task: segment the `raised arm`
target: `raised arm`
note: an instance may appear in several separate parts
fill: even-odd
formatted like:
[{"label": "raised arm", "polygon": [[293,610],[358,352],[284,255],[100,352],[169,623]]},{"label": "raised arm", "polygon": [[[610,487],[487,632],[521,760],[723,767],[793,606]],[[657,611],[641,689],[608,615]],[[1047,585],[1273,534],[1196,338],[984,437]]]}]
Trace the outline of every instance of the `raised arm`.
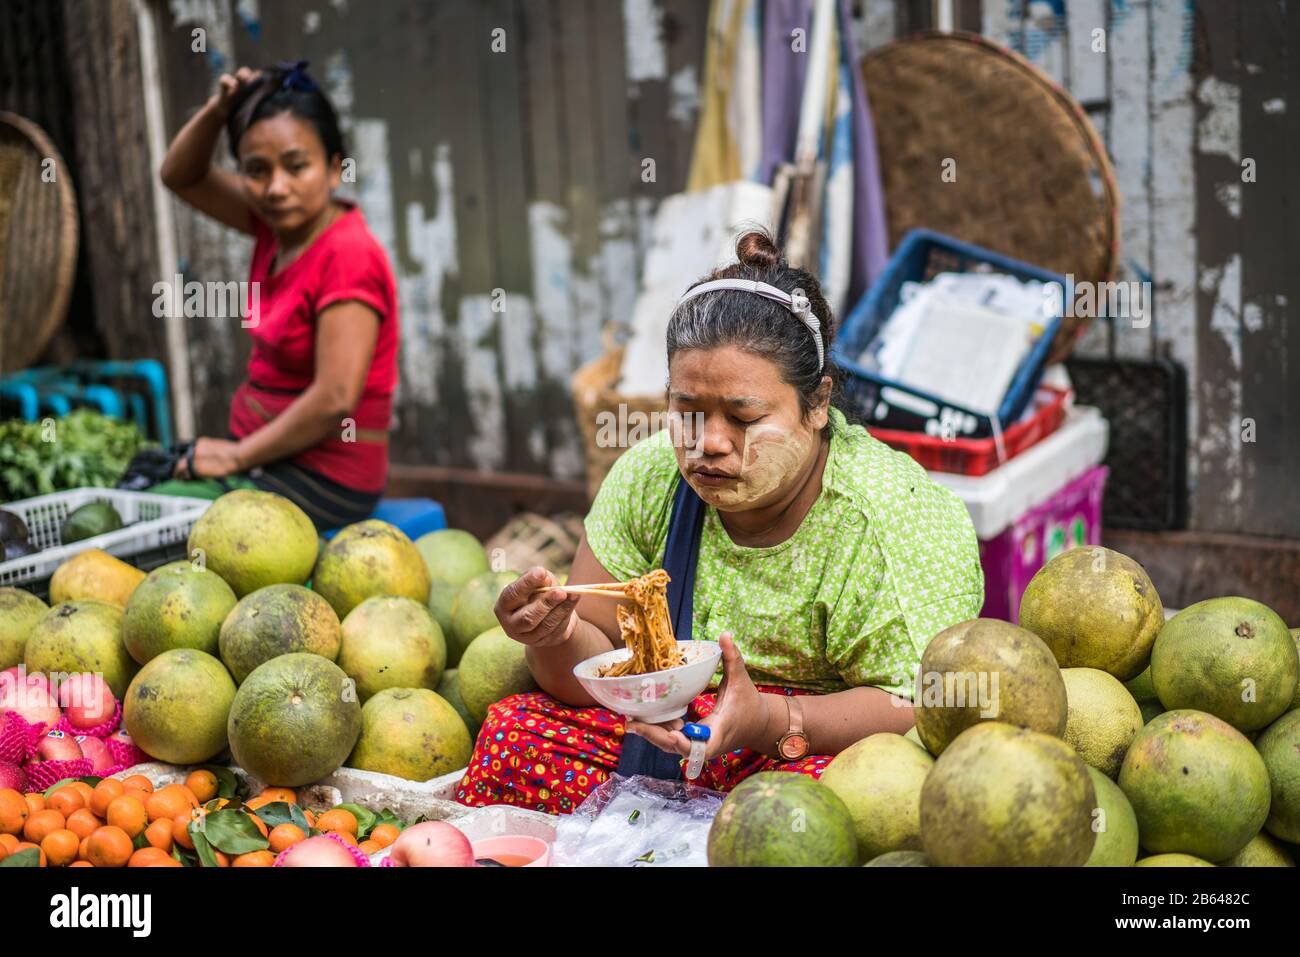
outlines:
[{"label": "raised arm", "polygon": [[[564,703],[575,706],[590,706],[596,703],[572,674],[573,667],[590,657],[621,646],[616,616],[618,602],[605,598],[567,594],[548,570],[536,566],[504,589],[496,605],[496,615],[507,635],[526,646],[526,658],[534,677],[543,690]],[[583,535],[568,580],[573,585],[616,581],[592,554]],[[539,596],[531,595],[535,590],[547,585],[557,586]]]},{"label": "raised arm", "polygon": [[170,144],[159,171],[162,183],[188,204],[228,226],[252,234],[254,225],[252,215],[236,176],[212,164],[212,157],[220,134],[228,118],[231,104],[237,93],[247,84],[255,81],[257,74],[245,66],[234,75],[225,74],[220,78],[218,90],[183,127]]}]

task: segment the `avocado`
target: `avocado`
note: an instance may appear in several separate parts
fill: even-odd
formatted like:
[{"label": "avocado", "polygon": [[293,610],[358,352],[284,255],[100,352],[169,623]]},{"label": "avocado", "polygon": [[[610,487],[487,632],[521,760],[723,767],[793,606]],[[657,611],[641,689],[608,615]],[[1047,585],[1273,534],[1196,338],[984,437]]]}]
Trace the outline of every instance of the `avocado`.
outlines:
[{"label": "avocado", "polygon": [[79,507],[66,517],[61,530],[61,540],[64,545],[123,528],[123,522],[116,510],[107,502],[92,502]]}]

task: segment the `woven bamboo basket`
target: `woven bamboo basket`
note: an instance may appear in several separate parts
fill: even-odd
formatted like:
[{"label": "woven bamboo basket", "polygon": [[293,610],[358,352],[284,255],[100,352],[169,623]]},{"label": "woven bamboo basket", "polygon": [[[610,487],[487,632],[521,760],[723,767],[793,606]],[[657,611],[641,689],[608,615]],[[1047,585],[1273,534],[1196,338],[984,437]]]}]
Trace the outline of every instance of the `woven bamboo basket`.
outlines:
[{"label": "woven bamboo basket", "polygon": [[36,362],[64,320],[74,280],[78,241],[77,205],[69,168],[45,133],[30,121],[11,113],[0,112],[0,373],[18,370]]},{"label": "woven bamboo basket", "polygon": [[[1103,282],[1113,277],[1118,260],[1119,192],[1105,146],[1079,102],[1022,56],[975,34],[923,32],[881,47],[863,59],[862,68],[875,123],[891,248],[912,228],[928,228],[1080,280]],[[1064,358],[1087,324],[1087,318],[1067,317],[1053,348],[1051,362]]]},{"label": "woven bamboo basket", "polygon": [[485,543],[485,548],[492,558],[494,567],[522,572],[533,566],[543,566],[557,575],[568,575],[584,529],[582,516],[569,512],[548,516],[527,512],[514,517]]},{"label": "woven bamboo basket", "polygon": [[667,397],[631,396],[622,394],[617,390],[624,350],[607,335],[604,353],[578,369],[571,379],[571,389],[584,448],[588,493],[593,498],[613,464],[626,448],[622,444],[602,441],[602,426],[607,414],[613,416],[613,422],[645,420],[662,423]]}]

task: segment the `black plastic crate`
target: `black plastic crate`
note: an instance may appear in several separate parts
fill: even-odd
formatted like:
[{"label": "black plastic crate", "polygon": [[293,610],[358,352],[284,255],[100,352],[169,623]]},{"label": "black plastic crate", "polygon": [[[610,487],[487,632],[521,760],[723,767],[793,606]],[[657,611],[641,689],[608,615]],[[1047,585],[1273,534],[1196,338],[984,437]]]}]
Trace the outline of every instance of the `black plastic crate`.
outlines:
[{"label": "black plastic crate", "polygon": [[1187,387],[1184,367],[1167,359],[1151,360],[1072,358],[1066,362],[1078,403],[1098,407],[1110,423],[1109,449],[1105,464],[1111,469],[1102,510],[1108,527],[1155,531],[1183,529],[1187,520]]}]

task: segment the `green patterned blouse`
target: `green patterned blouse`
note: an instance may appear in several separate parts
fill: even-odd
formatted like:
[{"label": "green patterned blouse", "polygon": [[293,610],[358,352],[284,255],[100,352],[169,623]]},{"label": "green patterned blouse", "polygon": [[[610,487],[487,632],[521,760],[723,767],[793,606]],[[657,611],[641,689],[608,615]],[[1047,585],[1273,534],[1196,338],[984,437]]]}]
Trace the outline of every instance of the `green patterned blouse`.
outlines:
[{"label": "green patterned blouse", "polygon": [[[706,507],[693,601],[693,637],[712,640],[730,630],[755,682],[829,693],[856,686],[877,686],[911,699],[921,651],[934,635],[952,625],[978,616],[984,597],[976,534],[963,504],[950,492],[930,480],[921,466],[846,422],[842,413],[832,408],[830,447],[819,497],[791,538],[772,547],[746,547],[733,543],[713,507]],[[607,571],[620,580],[638,576],[662,565],[674,493],[680,476],[669,434],[664,430],[636,444],[619,458],[601,487],[585,524],[589,548]]]}]

